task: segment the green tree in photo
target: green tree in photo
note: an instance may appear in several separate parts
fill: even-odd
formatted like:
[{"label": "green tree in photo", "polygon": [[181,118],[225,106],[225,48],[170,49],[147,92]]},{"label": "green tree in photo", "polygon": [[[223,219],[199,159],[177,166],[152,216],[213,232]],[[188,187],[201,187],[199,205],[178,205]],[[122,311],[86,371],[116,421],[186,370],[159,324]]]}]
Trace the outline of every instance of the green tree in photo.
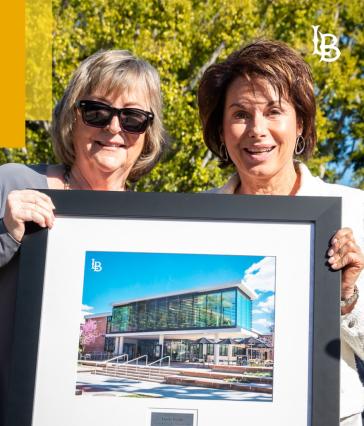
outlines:
[{"label": "green tree in photo", "polygon": [[[221,60],[245,43],[259,37],[279,39],[297,49],[311,66],[314,74],[318,110],[317,115],[318,147],[314,159],[308,163],[314,173],[333,183],[341,179],[364,189],[364,133],[362,97],[364,93],[363,73],[364,69],[364,11],[361,0],[341,1],[323,0],[319,2],[306,0],[296,3],[286,0],[143,0],[124,2],[109,0],[82,1],[78,0],[53,0],[53,104],[60,98],[72,72],[81,60],[100,49],[127,49],[151,62],[160,72],[164,101],[164,118],[169,148],[161,163],[137,184],[137,189],[144,191],[198,191],[223,184],[232,170],[219,170],[217,160],[207,150],[203,142],[196,101],[196,91],[200,77],[208,65]],[[49,122],[28,122],[26,131],[27,143],[24,150],[0,149],[0,163],[15,161],[27,163],[54,162],[48,131]],[[340,58],[332,63],[320,61],[320,56],[313,54],[313,25],[319,25],[321,32],[339,36]]]}]

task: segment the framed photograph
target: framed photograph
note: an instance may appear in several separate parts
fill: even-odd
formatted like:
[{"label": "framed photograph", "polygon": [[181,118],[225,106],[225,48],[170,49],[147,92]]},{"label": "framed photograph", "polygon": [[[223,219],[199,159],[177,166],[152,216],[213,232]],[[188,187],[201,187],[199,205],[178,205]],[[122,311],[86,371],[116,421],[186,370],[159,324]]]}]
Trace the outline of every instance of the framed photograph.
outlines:
[{"label": "framed photograph", "polygon": [[340,274],[329,269],[326,256],[330,238],[341,225],[341,199],[332,197],[297,197],[237,196],[210,194],[121,193],[89,191],[46,191],[56,206],[56,221],[52,230],[30,228],[22,245],[19,277],[7,425],[71,425],[130,424],[144,426],[201,426],[234,422],[238,417],[257,426],[269,424],[293,424],[297,426],[331,426],[339,424],[339,381],[340,331],[339,324]]}]

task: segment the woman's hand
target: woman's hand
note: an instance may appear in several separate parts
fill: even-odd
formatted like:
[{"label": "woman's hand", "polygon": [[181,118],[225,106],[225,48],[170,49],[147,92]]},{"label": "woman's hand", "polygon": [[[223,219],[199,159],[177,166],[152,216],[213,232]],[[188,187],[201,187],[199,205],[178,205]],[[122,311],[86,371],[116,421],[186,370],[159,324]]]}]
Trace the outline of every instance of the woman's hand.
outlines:
[{"label": "woman's hand", "polygon": [[33,190],[13,190],[8,195],[3,222],[10,235],[16,240],[20,242],[24,236],[25,228],[25,222],[32,221],[43,227],[47,227],[51,228],[53,226],[54,218],[53,210],[55,207],[50,198],[50,197],[43,193]]},{"label": "woman's hand", "polygon": [[[342,269],[341,297],[344,299],[348,299],[353,295],[356,282],[360,274],[364,267],[364,256],[360,248],[356,243],[351,228],[343,228],[338,230],[331,241],[331,245],[328,251],[329,260],[328,261],[332,269],[337,270]],[[354,305],[353,306],[346,308],[344,313],[350,312]]]}]

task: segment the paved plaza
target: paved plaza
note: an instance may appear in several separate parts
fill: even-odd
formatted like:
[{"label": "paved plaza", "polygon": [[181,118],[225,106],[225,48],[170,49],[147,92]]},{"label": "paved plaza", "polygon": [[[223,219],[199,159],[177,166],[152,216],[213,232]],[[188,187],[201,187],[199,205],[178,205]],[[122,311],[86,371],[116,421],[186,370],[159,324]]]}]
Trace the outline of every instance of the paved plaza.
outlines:
[{"label": "paved plaza", "polygon": [[154,398],[196,399],[205,400],[242,401],[257,401],[272,402],[272,395],[268,394],[208,388],[189,386],[171,385],[167,384],[133,380],[134,379],[118,378],[92,374],[88,372],[83,372],[77,374],[77,389],[82,389],[82,396],[93,395],[105,396],[107,395],[121,397],[144,396]]}]

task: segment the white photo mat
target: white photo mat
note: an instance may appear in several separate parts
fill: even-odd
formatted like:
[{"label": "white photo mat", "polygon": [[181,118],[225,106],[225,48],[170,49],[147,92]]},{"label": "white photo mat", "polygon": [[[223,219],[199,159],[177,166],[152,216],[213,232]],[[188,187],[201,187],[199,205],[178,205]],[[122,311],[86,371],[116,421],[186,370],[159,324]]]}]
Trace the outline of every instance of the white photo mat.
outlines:
[{"label": "white photo mat", "polygon": [[[305,426],[309,425],[311,392],[310,369],[311,321],[313,261],[313,225],[309,223],[280,223],[216,221],[125,219],[58,217],[48,237],[37,369],[33,413],[33,425],[72,426],[86,425],[95,426],[100,424],[150,426],[150,408],[198,410],[198,426],[233,423],[239,418],[256,426],[262,426],[267,424]],[[272,256],[276,257],[274,376],[273,381],[273,402],[261,402],[182,399],[167,399],[79,396],[75,396],[76,364],[78,352],[79,328],[86,251],[173,253]]]}]

